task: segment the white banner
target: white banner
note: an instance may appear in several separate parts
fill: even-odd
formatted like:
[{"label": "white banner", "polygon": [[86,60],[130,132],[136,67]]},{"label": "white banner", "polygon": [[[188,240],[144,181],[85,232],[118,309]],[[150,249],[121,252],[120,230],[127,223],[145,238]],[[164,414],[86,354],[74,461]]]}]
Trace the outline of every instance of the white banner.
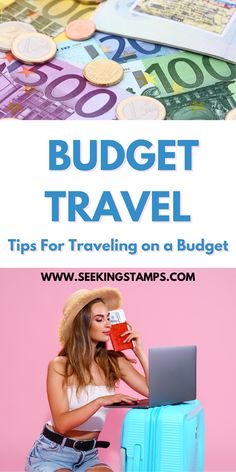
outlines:
[{"label": "white banner", "polygon": [[236,267],[235,216],[236,186],[235,127],[234,122],[167,121],[159,122],[121,121],[91,122],[75,121],[71,127],[71,122],[42,121],[24,122],[3,119],[0,123],[1,139],[1,220],[0,253],[2,267],[176,267]]}]

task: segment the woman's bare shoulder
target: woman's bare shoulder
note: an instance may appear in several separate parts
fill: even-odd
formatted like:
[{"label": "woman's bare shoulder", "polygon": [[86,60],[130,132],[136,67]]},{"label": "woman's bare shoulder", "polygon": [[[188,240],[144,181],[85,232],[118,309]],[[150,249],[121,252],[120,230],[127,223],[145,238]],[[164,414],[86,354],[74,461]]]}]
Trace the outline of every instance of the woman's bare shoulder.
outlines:
[{"label": "woman's bare shoulder", "polygon": [[65,371],[66,362],[67,358],[66,356],[58,356],[54,358],[49,362],[48,369],[49,371],[53,371],[59,374],[64,375]]}]

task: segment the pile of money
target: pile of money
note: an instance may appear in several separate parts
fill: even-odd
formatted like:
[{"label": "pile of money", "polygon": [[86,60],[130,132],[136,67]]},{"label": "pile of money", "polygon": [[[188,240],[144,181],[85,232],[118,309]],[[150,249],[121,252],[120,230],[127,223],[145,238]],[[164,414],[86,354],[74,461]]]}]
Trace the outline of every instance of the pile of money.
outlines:
[{"label": "pile of money", "polygon": [[201,120],[236,119],[236,66],[220,60],[155,44],[100,32],[96,32],[96,26],[91,19],[94,11],[101,0],[71,0],[69,5],[65,0],[4,0],[1,13],[0,34],[0,118],[69,120],[86,119],[133,119]]}]

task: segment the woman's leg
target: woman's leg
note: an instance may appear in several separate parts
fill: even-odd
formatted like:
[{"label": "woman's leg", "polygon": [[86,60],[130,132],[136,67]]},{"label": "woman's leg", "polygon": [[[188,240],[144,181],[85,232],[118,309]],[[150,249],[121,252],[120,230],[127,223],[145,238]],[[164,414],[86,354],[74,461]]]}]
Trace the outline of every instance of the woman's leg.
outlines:
[{"label": "woman's leg", "polygon": [[62,468],[64,469],[58,469],[54,472],[72,472],[71,469],[66,469]]},{"label": "woman's leg", "polygon": [[111,468],[109,466],[101,465],[96,465],[92,467],[90,467],[90,468],[85,471],[87,472],[113,472]]}]

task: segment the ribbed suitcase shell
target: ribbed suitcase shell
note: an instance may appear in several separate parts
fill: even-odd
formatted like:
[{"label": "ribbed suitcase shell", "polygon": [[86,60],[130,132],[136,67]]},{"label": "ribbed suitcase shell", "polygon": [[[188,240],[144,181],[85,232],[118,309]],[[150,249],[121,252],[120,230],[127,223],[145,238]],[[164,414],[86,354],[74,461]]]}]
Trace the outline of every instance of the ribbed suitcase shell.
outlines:
[{"label": "ribbed suitcase shell", "polygon": [[146,409],[132,409],[126,415],[123,424],[121,442],[121,463],[120,470],[123,472],[203,472],[204,468],[204,415],[202,405],[198,400],[176,405],[170,405]]}]

